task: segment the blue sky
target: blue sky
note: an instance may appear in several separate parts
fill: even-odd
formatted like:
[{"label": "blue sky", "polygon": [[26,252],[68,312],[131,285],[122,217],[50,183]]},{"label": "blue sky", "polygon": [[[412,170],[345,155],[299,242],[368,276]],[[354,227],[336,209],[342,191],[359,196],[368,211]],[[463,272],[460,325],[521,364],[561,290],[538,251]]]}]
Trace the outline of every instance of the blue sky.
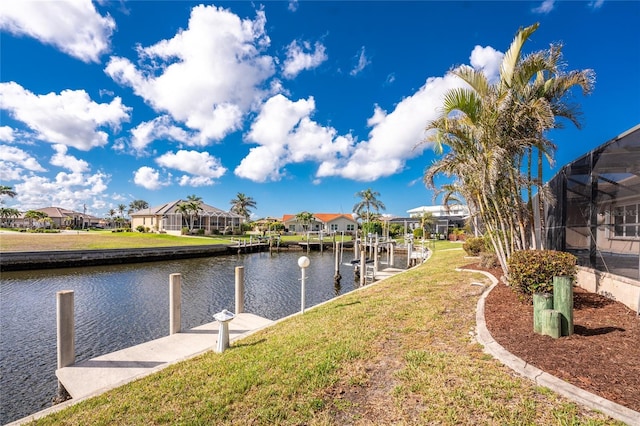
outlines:
[{"label": "blue sky", "polygon": [[547,178],[569,161],[640,123],[640,1],[508,1],[486,2],[285,1],[197,3],[186,1],[0,1],[0,183],[15,188],[18,197],[3,199],[4,206],[24,210],[53,205],[105,217],[108,210],[141,198],[153,206],[195,194],[209,204],[227,210],[238,191],[256,200],[255,218],[302,212],[351,213],[358,191],[371,188],[386,206],[386,213],[402,217],[411,208],[435,203],[422,181],[424,170],[436,157],[430,146],[422,143],[426,124],[437,116],[443,92],[461,83],[446,73],[453,67],[468,64],[495,76],[499,62],[518,29],[539,22],[540,27],[525,45],[525,53],[548,48],[551,43],[562,43],[566,70],[594,69],[597,78],[593,93],[585,97],[577,90],[568,101],[580,105],[582,130],[568,123],[548,136],[558,145],[555,166],[547,168]]}]

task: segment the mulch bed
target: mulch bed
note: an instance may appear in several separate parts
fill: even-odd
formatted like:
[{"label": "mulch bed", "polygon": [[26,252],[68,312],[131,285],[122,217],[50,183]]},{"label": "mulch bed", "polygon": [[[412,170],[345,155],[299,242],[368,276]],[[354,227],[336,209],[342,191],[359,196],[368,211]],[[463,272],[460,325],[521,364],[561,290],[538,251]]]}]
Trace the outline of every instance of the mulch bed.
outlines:
[{"label": "mulch bed", "polygon": [[[500,282],[488,295],[485,306],[485,318],[488,328],[494,339],[508,351],[536,367],[587,391],[636,411],[640,411],[640,317],[624,305],[597,294],[590,293],[574,286],[574,334],[556,339],[533,332],[533,305],[529,302],[523,302],[511,288]],[[499,280],[502,274],[500,269],[490,270]],[[484,269],[474,264],[464,267],[470,269]]]}]

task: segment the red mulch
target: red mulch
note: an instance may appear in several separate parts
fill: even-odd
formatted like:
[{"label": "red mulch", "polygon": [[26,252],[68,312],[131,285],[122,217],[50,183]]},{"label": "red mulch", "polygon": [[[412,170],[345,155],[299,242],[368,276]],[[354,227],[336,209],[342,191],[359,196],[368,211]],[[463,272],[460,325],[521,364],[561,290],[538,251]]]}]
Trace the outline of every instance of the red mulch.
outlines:
[{"label": "red mulch", "polygon": [[[488,295],[485,306],[485,318],[488,328],[494,339],[508,351],[536,367],[587,391],[636,411],[640,411],[640,317],[620,302],[616,302],[597,294],[590,293],[574,286],[574,334],[556,339],[533,332],[533,306],[528,302],[522,302],[511,288],[500,282]],[[494,269],[490,271],[500,280],[503,271]],[[471,269],[484,269],[475,264],[465,267]]]}]

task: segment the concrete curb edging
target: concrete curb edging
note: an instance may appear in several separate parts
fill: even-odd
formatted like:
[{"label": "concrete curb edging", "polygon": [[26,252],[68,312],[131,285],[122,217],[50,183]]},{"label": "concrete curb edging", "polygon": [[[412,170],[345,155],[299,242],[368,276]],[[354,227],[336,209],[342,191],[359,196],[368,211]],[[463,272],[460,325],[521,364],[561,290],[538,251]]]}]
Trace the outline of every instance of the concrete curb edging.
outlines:
[{"label": "concrete curb edging", "polygon": [[589,408],[603,413],[615,419],[626,423],[631,426],[640,425],[640,413],[591,393],[547,373],[527,363],[520,358],[512,354],[495,341],[487,328],[484,315],[485,300],[492,289],[498,284],[498,280],[491,274],[484,271],[465,269],[456,269],[457,271],[483,274],[491,280],[492,285],[483,292],[477,304],[476,313],[476,340],[484,347],[484,351],[500,361],[520,375],[529,379],[541,386],[546,387],[561,395]]}]

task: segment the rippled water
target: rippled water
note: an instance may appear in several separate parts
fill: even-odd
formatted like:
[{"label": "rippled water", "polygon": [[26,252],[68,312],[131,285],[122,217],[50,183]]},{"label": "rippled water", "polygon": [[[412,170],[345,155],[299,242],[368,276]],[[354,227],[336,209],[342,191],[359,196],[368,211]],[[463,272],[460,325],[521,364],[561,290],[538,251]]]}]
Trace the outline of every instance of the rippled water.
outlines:
[{"label": "rippled water", "polygon": [[[187,329],[213,321],[212,315],[224,309],[235,311],[235,266],[245,266],[245,311],[273,320],[298,312],[300,308],[300,271],[296,260],[304,253],[298,252],[261,253],[125,265],[2,273],[0,286],[0,425],[18,419],[48,407],[57,390],[56,365],[56,292],[63,290],[74,290],[77,362],[169,335],[169,275],[176,272],[182,274],[182,328]],[[344,252],[340,268],[342,278],[340,287],[334,287],[335,259],[332,252],[306,254],[311,260],[307,273],[305,290],[306,308],[355,289],[352,266],[345,265],[353,258],[353,252]],[[405,267],[406,259],[395,255],[395,267]]]}]

